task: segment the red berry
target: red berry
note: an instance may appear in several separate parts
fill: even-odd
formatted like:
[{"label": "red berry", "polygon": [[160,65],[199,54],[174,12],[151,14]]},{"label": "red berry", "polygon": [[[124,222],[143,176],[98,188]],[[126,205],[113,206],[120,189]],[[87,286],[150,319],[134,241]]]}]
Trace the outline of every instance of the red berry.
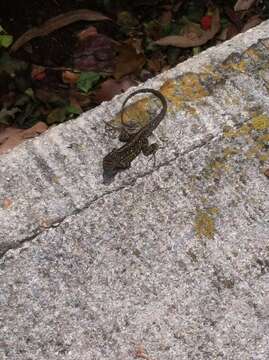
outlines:
[{"label": "red berry", "polygon": [[208,15],[203,17],[202,16],[201,23],[201,27],[205,30],[207,30],[211,28],[212,18],[213,17]]}]

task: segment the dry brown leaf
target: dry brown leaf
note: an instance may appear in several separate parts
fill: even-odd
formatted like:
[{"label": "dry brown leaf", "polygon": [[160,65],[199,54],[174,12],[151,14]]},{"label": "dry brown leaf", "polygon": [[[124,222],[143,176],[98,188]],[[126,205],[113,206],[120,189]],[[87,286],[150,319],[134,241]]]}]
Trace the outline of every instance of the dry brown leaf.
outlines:
[{"label": "dry brown leaf", "polygon": [[116,66],[114,74],[115,79],[117,80],[121,79],[124,75],[127,75],[133,73],[142,68],[145,62],[145,58],[143,54],[137,54],[136,50],[133,46],[129,46],[125,44],[121,44],[123,46],[119,47],[119,54],[117,58]]},{"label": "dry brown leaf", "polygon": [[23,130],[18,128],[10,127],[7,126],[6,128],[1,131],[0,136],[0,145],[1,145],[10,137],[12,137],[22,132]]},{"label": "dry brown leaf", "polygon": [[219,31],[221,27],[220,22],[219,10],[216,8],[212,16],[212,22],[210,30],[203,30],[201,29],[200,33],[196,31],[190,32],[183,35],[173,35],[161,38],[153,43],[162,46],[169,46],[167,45],[183,48],[193,47],[200,46],[204,44],[214,37]]},{"label": "dry brown leaf", "polygon": [[255,16],[250,17],[246,23],[243,27],[241,31],[242,32],[244,32],[258,25],[262,22],[262,19],[257,15],[253,15]]},{"label": "dry brown leaf", "polygon": [[19,134],[16,134],[6,139],[5,142],[0,145],[0,155],[5,153],[11,149],[18,145],[23,141]]},{"label": "dry brown leaf", "polygon": [[151,73],[155,74],[159,73],[161,69],[162,63],[160,59],[148,59],[147,62],[147,67],[148,69]]},{"label": "dry brown leaf", "polygon": [[129,39],[124,42],[125,45],[132,47],[135,49],[137,54],[144,53],[144,50],[142,42],[143,42],[142,39],[133,37]]},{"label": "dry brown leaf", "polygon": [[48,129],[48,125],[47,127],[46,123],[40,121],[30,128],[25,130],[21,133],[23,139],[27,139],[32,138],[44,132]]},{"label": "dry brown leaf", "polygon": [[85,40],[87,38],[92,36],[96,36],[97,34],[97,29],[93,26],[89,26],[89,27],[81,31],[77,34],[78,39],[81,41]]},{"label": "dry brown leaf", "polygon": [[62,78],[63,82],[71,85],[77,84],[76,83],[78,80],[80,75],[77,73],[67,70],[62,73]]},{"label": "dry brown leaf", "polygon": [[256,0],[238,0],[235,5],[234,8],[235,11],[238,11],[247,10],[254,4]]},{"label": "dry brown leaf", "polygon": [[25,44],[36,37],[40,37],[45,36],[56,30],[75,22],[84,20],[85,21],[111,20],[110,18],[98,12],[85,9],[80,9],[78,10],[70,11],[52,18],[48,20],[39,27],[35,27],[29,30],[20,36],[14,43],[10,49],[11,53],[16,51]]},{"label": "dry brown leaf", "polygon": [[95,92],[95,101],[99,104],[104,101],[108,101],[112,99],[115,95],[125,92],[129,87],[137,85],[138,84],[134,81],[128,78],[124,79],[118,81],[114,79],[109,79],[105,80]]},{"label": "dry brown leaf", "polygon": [[36,124],[31,128],[25,130],[23,129],[18,129],[10,127],[5,129],[5,131],[1,133],[0,146],[0,154],[3,154],[18,145],[26,139],[35,137],[48,129],[48,127],[45,123],[41,122],[39,122]]},{"label": "dry brown leaf", "polygon": [[98,35],[88,37],[82,41],[79,42],[73,54],[73,60],[74,68],[80,70],[84,71],[103,72],[109,74],[113,72],[115,67],[115,47],[117,44],[113,39],[103,34],[96,34]]},{"label": "dry brown leaf", "polygon": [[163,11],[160,17],[160,23],[164,26],[170,24],[172,20],[172,11],[170,10],[165,10],[167,11]]},{"label": "dry brown leaf", "polygon": [[37,65],[32,64],[34,65],[32,65],[31,75],[32,79],[37,80],[43,80],[46,76],[46,71],[45,67]]}]

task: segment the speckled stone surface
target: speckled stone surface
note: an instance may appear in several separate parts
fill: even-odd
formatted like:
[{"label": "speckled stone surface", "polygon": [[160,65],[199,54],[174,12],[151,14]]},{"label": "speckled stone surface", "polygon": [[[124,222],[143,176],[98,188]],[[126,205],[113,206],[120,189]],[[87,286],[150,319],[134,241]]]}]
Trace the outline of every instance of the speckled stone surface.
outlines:
[{"label": "speckled stone surface", "polygon": [[[205,359],[244,359],[269,360],[269,179],[264,173],[269,167],[269,61],[269,21],[260,26],[221,45],[211,49],[146,83],[146,87],[160,88],[169,101],[169,111],[164,121],[155,132],[162,147],[157,153],[156,166],[141,156],[109,186],[102,185],[102,156],[119,144],[116,136],[105,128],[102,120],[117,122],[116,115],[126,94],[83,115],[78,120],[56,127],[37,139],[28,141],[0,159],[0,226],[0,360],[35,360],[129,360],[141,357],[148,360]],[[148,112],[142,111],[149,102],[143,98],[129,107],[129,117],[142,112],[141,122],[146,121]],[[157,103],[150,101],[150,106],[154,111]]]}]

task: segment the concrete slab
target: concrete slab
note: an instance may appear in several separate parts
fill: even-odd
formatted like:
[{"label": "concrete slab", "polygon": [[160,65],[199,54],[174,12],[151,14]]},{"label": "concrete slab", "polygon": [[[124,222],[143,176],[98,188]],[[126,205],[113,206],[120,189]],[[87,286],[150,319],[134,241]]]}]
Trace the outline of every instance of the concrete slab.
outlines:
[{"label": "concrete slab", "polygon": [[[102,184],[102,156],[120,143],[104,126],[102,120],[109,121],[115,117],[126,94],[85,114],[75,121],[56,127],[37,139],[31,140],[0,158],[1,203],[0,216],[1,225],[0,244],[2,253],[0,265],[0,358],[21,360],[40,359],[108,359],[112,360],[142,358],[150,360],[165,359],[269,359],[269,303],[269,179],[263,174],[269,166],[269,100],[268,96],[269,74],[269,21],[219,46],[211,49],[146,83],[145,87],[161,88],[169,103],[169,113],[156,131],[163,147],[157,154],[157,166],[153,167],[143,156],[139,157],[128,171],[121,173],[109,187]],[[148,105],[153,112],[158,104],[150,99],[135,102],[129,109],[129,119]],[[147,112],[142,112],[141,121],[147,121]]]}]

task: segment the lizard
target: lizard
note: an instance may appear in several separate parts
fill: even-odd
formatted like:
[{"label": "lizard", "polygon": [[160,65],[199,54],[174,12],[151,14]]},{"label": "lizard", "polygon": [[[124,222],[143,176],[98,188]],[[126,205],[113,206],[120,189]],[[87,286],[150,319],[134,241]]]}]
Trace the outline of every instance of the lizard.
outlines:
[{"label": "lizard", "polygon": [[151,93],[157,97],[162,103],[162,109],[153,120],[135,133],[130,133],[123,127],[119,137],[120,142],[121,141],[126,143],[119,148],[115,148],[103,158],[103,174],[104,184],[108,184],[111,183],[118,172],[127,169],[131,166],[131,162],[142,152],[145,156],[154,155],[158,148],[156,143],[149,145],[148,138],[157,127],[165,116],[167,109],[167,101],[160,91],[154,89],[144,88],[135,91],[127,96],[122,105],[121,112],[121,119],[123,124],[123,113],[124,107],[128,100],[136,94],[145,93]]}]

